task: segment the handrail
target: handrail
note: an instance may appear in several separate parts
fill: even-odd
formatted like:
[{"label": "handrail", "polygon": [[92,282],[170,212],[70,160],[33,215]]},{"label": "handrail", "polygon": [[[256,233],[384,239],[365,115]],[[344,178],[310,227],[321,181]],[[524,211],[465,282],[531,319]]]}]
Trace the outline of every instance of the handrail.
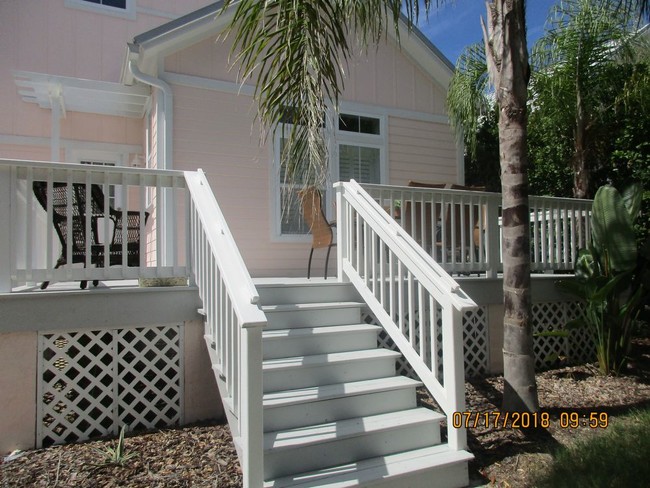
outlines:
[{"label": "handrail", "polygon": [[[352,180],[348,183],[340,182],[335,184],[337,196],[338,262],[340,280],[349,280],[364,299],[375,316],[449,418],[456,412],[464,410],[464,380],[462,312],[476,308],[476,304],[463,291],[460,287],[384,210],[359,184]],[[462,428],[456,428],[448,422],[448,436],[450,449],[460,450],[466,448],[466,431]],[[438,335],[442,335],[442,345],[438,341]],[[442,363],[437,359],[442,353]]]},{"label": "handrail", "polygon": [[262,330],[266,325],[267,319],[259,304],[259,296],[215,197],[211,190],[204,172],[200,169],[196,172],[186,172],[185,177],[189,193],[192,268],[201,298],[208,332],[206,337],[217,362],[213,366],[220,379],[220,392],[226,408],[230,409],[229,420],[238,423],[233,430],[239,438],[242,469],[245,487],[263,486],[263,421],[262,398]]}]

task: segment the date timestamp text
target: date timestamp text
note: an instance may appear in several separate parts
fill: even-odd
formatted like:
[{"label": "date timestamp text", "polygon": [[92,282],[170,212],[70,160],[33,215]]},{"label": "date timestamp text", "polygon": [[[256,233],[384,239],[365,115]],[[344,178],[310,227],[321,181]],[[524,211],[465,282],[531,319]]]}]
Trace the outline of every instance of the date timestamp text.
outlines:
[{"label": "date timestamp text", "polygon": [[493,428],[511,428],[515,429],[542,428],[550,427],[551,422],[559,420],[559,427],[564,428],[574,428],[584,427],[606,429],[609,424],[609,417],[607,412],[590,412],[586,414],[575,412],[561,412],[558,419],[551,418],[549,412],[500,412],[496,411],[484,412],[462,411],[464,412],[454,412],[451,419],[453,428],[476,428],[480,427]]}]

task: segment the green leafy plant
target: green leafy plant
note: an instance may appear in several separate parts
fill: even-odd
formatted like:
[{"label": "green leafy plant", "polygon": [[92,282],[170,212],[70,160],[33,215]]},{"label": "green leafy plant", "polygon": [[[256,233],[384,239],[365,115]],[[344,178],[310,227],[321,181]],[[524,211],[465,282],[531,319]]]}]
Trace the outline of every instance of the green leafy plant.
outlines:
[{"label": "green leafy plant", "polygon": [[634,222],[639,212],[642,194],[641,186],[635,183],[620,194],[613,186],[602,186],[596,193],[592,211],[591,244],[589,248],[580,250],[575,272],[575,279],[559,281],[558,285],[561,289],[581,299],[585,304],[584,316],[566,324],[567,331],[579,327],[587,327],[593,332],[596,345],[596,353],[600,371],[604,374],[620,373],[627,364],[630,342],[640,313],[644,306],[648,291],[647,248],[639,254],[634,231]]},{"label": "green leafy plant", "polygon": [[123,465],[130,459],[134,457],[137,453],[127,453],[126,450],[124,437],[126,425],[123,425],[120,431],[118,439],[114,447],[107,446],[96,450],[103,458],[104,464]]}]

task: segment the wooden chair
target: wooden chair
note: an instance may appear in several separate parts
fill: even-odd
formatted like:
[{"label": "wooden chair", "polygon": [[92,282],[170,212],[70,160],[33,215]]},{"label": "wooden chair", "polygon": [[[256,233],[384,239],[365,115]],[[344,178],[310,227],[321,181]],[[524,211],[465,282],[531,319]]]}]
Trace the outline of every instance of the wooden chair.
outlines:
[{"label": "wooden chair", "polygon": [[312,244],[309,257],[307,278],[310,279],[311,267],[314,249],[327,247],[324,275],[324,279],[327,279],[328,265],[331,248],[336,245],[332,228],[336,226],[336,222],[328,222],[322,210],[322,201],[321,192],[315,187],[309,187],[299,192],[299,197],[301,201],[303,217],[309,228],[312,235]]}]

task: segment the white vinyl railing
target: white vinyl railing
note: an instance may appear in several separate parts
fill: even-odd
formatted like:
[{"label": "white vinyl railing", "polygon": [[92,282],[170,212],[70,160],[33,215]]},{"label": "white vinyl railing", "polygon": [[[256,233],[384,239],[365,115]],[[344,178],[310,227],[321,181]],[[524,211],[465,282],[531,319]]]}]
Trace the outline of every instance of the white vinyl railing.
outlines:
[{"label": "white vinyl railing", "polygon": [[[348,183],[336,183],[339,279],[351,281],[375,316],[420,378],[450,420],[455,412],[463,411],[465,406],[462,313],[476,308],[476,304],[461,290],[459,286],[407,232],[397,224],[379,204],[358,184],[353,180]],[[462,428],[457,429],[448,421],[448,441],[451,449],[457,450],[466,449],[466,431]]]},{"label": "white vinyl railing", "polygon": [[6,292],[21,286],[52,281],[116,280],[142,278],[189,277],[185,240],[188,233],[183,209],[187,195],[183,172],[119,167],[0,159],[0,191],[3,203],[0,207],[0,225],[5,236],[0,241],[4,264],[0,268],[0,291]]},{"label": "white vinyl railing", "polygon": [[206,323],[206,338],[217,362],[213,366],[221,381],[220,392],[226,408],[230,409],[229,420],[237,423],[231,427],[239,438],[241,462],[245,488],[263,486],[263,421],[262,398],[262,330],[266,325],[266,317],[258,304],[259,296],[204,173],[199,169],[198,172],[186,172],[185,176],[190,196],[190,226],[192,267],[203,305]]},{"label": "white vinyl railing", "polygon": [[[501,230],[502,194],[486,192],[435,188],[406,187],[364,184],[363,187],[438,264],[449,273],[484,273],[489,277],[495,277],[503,268],[501,241]],[[586,247],[590,233],[591,200],[531,196],[529,200],[530,218],[531,270],[539,272],[574,270],[579,249]]]}]

